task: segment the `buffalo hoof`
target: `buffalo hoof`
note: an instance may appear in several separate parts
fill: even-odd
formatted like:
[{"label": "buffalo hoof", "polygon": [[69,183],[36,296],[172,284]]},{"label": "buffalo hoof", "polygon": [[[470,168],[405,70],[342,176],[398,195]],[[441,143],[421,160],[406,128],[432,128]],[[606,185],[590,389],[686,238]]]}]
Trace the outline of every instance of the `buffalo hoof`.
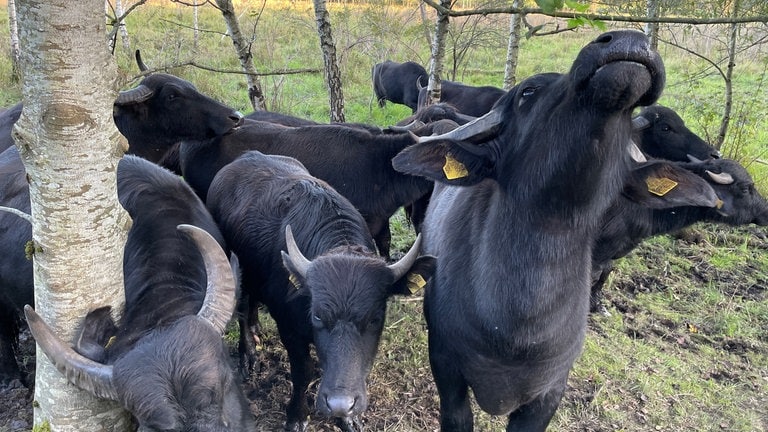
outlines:
[{"label": "buffalo hoof", "polygon": [[362,422],[359,417],[354,417],[352,418],[347,417],[343,418],[336,418],[336,425],[344,432],[363,432],[363,427]]},{"label": "buffalo hoof", "polygon": [[288,422],[285,424],[284,431],[287,432],[305,432],[307,429],[308,424],[308,420],[304,420],[306,421],[296,422]]}]

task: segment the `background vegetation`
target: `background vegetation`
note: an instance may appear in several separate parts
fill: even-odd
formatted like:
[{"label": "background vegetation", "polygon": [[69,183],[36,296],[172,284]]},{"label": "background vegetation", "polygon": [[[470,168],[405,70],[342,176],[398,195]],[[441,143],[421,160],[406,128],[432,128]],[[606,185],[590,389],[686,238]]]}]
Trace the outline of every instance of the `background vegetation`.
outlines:
[{"label": "background vegetation", "polygon": [[[552,431],[595,430],[705,430],[756,431],[768,429],[768,307],[768,245],[764,228],[733,229],[706,225],[698,228],[698,242],[664,237],[651,240],[620,263],[607,288],[606,303],[612,316],[592,316],[584,352],[573,370],[565,399],[553,422]],[[208,5],[200,9],[199,39],[194,43],[192,8],[175,3],[158,2],[140,7],[126,19],[132,46],[126,51],[118,41],[115,55],[120,66],[120,80],[127,88],[135,84],[138,73],[132,51],[139,48],[147,64],[190,80],[202,91],[245,112],[250,108],[243,76],[180,65],[192,61],[211,69],[235,71],[241,70],[219,12]],[[425,34],[433,28],[432,13],[424,21],[416,1],[343,1],[329,4],[344,86],[347,121],[389,125],[408,115],[409,109],[400,105],[375,106],[370,79],[371,65],[384,60],[429,62],[429,48]],[[421,298],[417,297],[392,300],[382,347],[370,382],[371,406],[365,417],[369,430],[408,431],[437,429],[437,396],[431,379],[426,352],[426,331],[421,314]],[[322,67],[311,1],[236,2],[243,30],[253,38],[254,63],[260,72]],[[768,192],[766,129],[768,93],[764,87],[768,56],[760,44],[739,52],[736,71],[734,120],[722,151],[747,166],[765,196]],[[663,41],[659,48],[667,67],[668,85],[660,102],[677,110],[693,130],[706,138],[716,135],[723,96],[722,81],[709,62]],[[457,80],[472,84],[501,86],[507,42],[508,17],[501,15],[454,20],[446,64]],[[274,328],[267,324],[263,345],[264,363],[261,372],[247,388],[263,430],[278,430],[283,420],[283,406],[289,390],[286,358]],[[320,73],[266,76],[261,78],[269,109],[325,122],[328,118],[327,93]],[[583,27],[576,31],[522,41],[518,74],[519,78],[543,71],[566,71],[579,49],[599,32]],[[663,28],[662,38],[716,60],[724,58],[723,27],[681,26]],[[7,14],[0,12],[0,107],[20,101],[20,85],[10,79]],[[414,236],[400,216],[393,221],[396,248],[405,249]],[[503,420],[480,415],[478,430],[502,430]],[[313,430],[330,430],[329,424],[313,418]],[[461,46],[470,37],[472,44]]]}]

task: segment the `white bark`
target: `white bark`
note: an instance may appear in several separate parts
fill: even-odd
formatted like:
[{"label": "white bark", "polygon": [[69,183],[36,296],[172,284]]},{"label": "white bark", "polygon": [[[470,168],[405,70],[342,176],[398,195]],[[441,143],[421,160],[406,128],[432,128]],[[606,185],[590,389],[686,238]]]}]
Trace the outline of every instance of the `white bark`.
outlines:
[{"label": "white bark", "polygon": [[15,0],[8,0],[7,4],[9,20],[10,42],[12,69],[12,77],[16,80],[20,79],[19,62],[20,50],[19,45],[19,41],[17,19]]},{"label": "white bark", "polygon": [[[520,35],[522,23],[522,15],[518,14],[511,14],[507,56],[505,64],[505,70],[503,82],[503,90],[509,90],[516,84],[516,72],[519,53]],[[522,7],[522,0],[514,0],[512,4],[513,7],[518,8]]]},{"label": "white bark", "polygon": [[[120,34],[123,48],[126,51],[130,51],[130,41],[129,36],[126,25],[124,20],[120,19],[118,24],[119,34]],[[123,16],[124,10],[122,0],[115,0],[115,14],[118,19]]]},{"label": "white bark", "polygon": [[260,82],[259,82],[256,69],[253,64],[253,59],[249,44],[245,39],[240,29],[239,23],[231,0],[216,0],[217,5],[221,11],[227,26],[229,35],[230,35],[242,67],[246,74],[246,78],[248,85],[249,98],[254,110],[266,110],[265,100]]},{"label": "white bark", "polygon": [[[656,50],[658,46],[658,41],[659,23],[650,22],[645,24],[644,31],[650,40],[651,45],[652,49]],[[659,15],[659,0],[646,0],[647,17],[652,18],[657,18]]]},{"label": "white bark", "polygon": [[[431,54],[429,66],[429,75],[427,105],[431,105],[439,102],[441,94],[441,77],[443,72],[445,51],[446,38],[448,33],[449,16],[438,12],[433,41],[432,40]],[[440,4],[446,8],[450,8],[453,0],[441,0]]]},{"label": "white bark", "polygon": [[[121,311],[124,300],[122,279],[122,255],[129,219],[117,201],[115,171],[117,162],[122,153],[119,134],[112,119],[112,106],[116,93],[116,66],[104,43],[106,32],[103,0],[19,0],[17,4],[22,57],[24,111],[13,132],[28,174],[33,222],[35,293],[36,309],[65,341],[73,341],[76,329],[89,309],[109,304]],[[127,431],[130,426],[130,417],[115,403],[97,399],[67,383],[65,378],[52,366],[42,351],[38,350],[35,389],[35,425],[48,421],[53,431]]]},{"label": "white bark", "polygon": [[335,44],[333,39],[330,20],[325,0],[314,0],[314,5],[317,27],[321,49],[323,55],[326,84],[329,92],[330,120],[333,123],[342,123],[345,121],[344,108],[344,101],[340,71],[338,67]]}]

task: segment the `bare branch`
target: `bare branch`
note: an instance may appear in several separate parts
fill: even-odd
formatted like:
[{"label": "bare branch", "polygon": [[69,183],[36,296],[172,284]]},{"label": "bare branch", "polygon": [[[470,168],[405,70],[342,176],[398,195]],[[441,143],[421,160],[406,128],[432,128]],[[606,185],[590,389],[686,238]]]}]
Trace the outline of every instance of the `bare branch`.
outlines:
[{"label": "bare branch", "polygon": [[32,217],[28,214],[24,212],[17,209],[12,208],[3,206],[0,206],[0,211],[4,211],[13,214],[26,220],[32,225],[33,221]]},{"label": "bare branch", "polygon": [[198,63],[194,61],[188,61],[175,64],[172,64],[150,69],[139,74],[134,77],[134,80],[159,71],[167,72],[173,69],[190,66],[204,70],[219,73],[258,76],[270,76],[289,75],[305,73],[321,73],[323,69],[315,68],[289,69],[282,69],[266,72],[247,72],[240,70],[220,69]]},{"label": "bare branch", "polygon": [[699,18],[675,17],[658,17],[656,18],[613,15],[584,14],[573,11],[562,11],[546,12],[542,9],[538,8],[493,7],[468,10],[454,10],[446,8],[432,0],[421,0],[426,4],[434,8],[440,13],[453,17],[476,15],[501,14],[510,14],[514,13],[523,14],[535,14],[544,15],[557,18],[575,18],[580,17],[595,21],[631,22],[634,23],[668,23],[691,24],[697,25],[702,24],[727,24],[750,23],[768,23],[768,16],[761,15],[752,17],[729,18],[727,17],[703,19]]}]

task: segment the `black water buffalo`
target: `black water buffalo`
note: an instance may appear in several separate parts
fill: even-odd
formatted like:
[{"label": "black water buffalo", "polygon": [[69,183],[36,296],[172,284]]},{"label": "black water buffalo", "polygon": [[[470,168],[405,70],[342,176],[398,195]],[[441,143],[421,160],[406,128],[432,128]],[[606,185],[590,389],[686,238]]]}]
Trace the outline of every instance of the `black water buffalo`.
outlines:
[{"label": "black water buffalo", "polygon": [[372,365],[383,328],[387,299],[394,294],[409,292],[408,284],[428,280],[434,267],[434,257],[418,257],[419,240],[402,259],[390,266],[378,256],[364,220],[350,202],[322,181],[310,176],[307,170],[293,158],[263,154],[253,151],[245,154],[222,169],[216,176],[209,190],[207,204],[234,253],[238,256],[242,271],[242,293],[248,296],[252,306],[257,302],[265,304],[276,322],[282,342],[287,350],[291,367],[292,395],[287,407],[286,431],[301,431],[305,429],[309,411],[305,393],[312,378],[313,367],[310,355],[310,344],[314,343],[323,373],[316,399],[317,410],[323,415],[336,417],[343,430],[357,430],[357,418],[367,407],[366,379]]},{"label": "black water buffalo", "polygon": [[[2,259],[0,259],[0,386],[22,384],[26,383],[18,368],[15,354],[17,349],[21,311],[24,305],[32,303],[34,290],[32,261],[26,257],[25,246],[32,238],[32,228],[30,222],[14,214],[0,210],[0,248]],[[15,146],[11,146],[0,154],[0,206],[9,207],[30,215],[30,205],[29,192],[25,169]]]},{"label": "black water buffalo", "polygon": [[[246,121],[242,126],[230,133],[214,139],[182,142],[180,150],[182,171],[185,178],[201,197],[205,198],[208,194],[208,188],[215,174],[224,166],[248,150],[256,150],[266,154],[284,155],[298,159],[312,175],[327,182],[353,204],[364,217],[382,255],[389,257],[389,219],[399,208],[412,202],[430,190],[432,182],[421,177],[402,174],[392,168],[390,161],[399,151],[415,142],[410,133],[375,134],[358,128],[335,125],[320,125],[288,128],[264,122]],[[416,131],[421,135],[428,131]]]},{"label": "black water buffalo", "polygon": [[[320,125],[324,124],[312,120],[276,112],[261,110],[263,111],[255,111],[245,116],[245,119],[267,122],[290,127]],[[331,123],[335,125],[363,129],[375,134],[384,133],[396,132],[396,126],[394,129],[388,128],[383,129],[377,126],[364,123],[350,122],[342,123]]]},{"label": "black water buffalo", "polygon": [[603,217],[602,226],[593,248],[592,268],[591,308],[593,312],[602,310],[601,300],[603,287],[613,268],[612,264],[614,260],[625,256],[633,250],[646,238],[676,231],[698,222],[712,222],[733,225],[757,224],[763,226],[768,225],[768,202],[756,190],[752,179],[744,168],[738,162],[727,159],[713,159],[708,161],[681,164],[681,166],[708,181],[720,200],[719,206],[714,208],[710,206],[683,206],[670,209],[652,209],[621,196],[609,209]]},{"label": "black water buffalo", "polygon": [[141,158],[126,156],[118,165],[118,192],[120,201],[134,219],[125,248],[124,267],[126,304],[118,324],[113,323],[107,306],[87,314],[75,351],[59,339],[30,307],[25,310],[31,331],[37,342],[56,367],[74,384],[100,397],[118,401],[137,419],[140,430],[185,431],[256,431],[255,423],[236,379],[221,335],[235,308],[235,284],[229,262],[221,246],[223,239],[213,219],[191,189],[176,175]]},{"label": "black water buffalo", "polygon": [[380,107],[384,107],[388,99],[391,102],[408,106],[413,112],[417,112],[419,95],[419,87],[427,85],[428,75],[424,67],[415,62],[409,61],[403,63],[399,63],[388,60],[384,62],[376,64],[372,67],[372,78],[374,93]]},{"label": "black water buffalo", "polygon": [[469,401],[469,386],[481,408],[494,415],[508,415],[508,430],[544,431],[560,402],[573,361],[578,356],[584,340],[589,303],[590,246],[599,229],[601,216],[621,192],[630,163],[627,148],[632,132],[631,118],[634,107],[652,104],[661,94],[665,79],[663,62],[640,31],[615,31],[602,34],[580,51],[568,74],[545,73],[524,80],[503,97],[489,114],[442,137],[432,137],[404,150],[393,161],[395,168],[411,174],[427,176],[437,181],[424,224],[425,251],[438,257],[437,270],[425,292],[425,317],[428,325],[430,362],[440,397],[440,419],[442,431],[472,431],[473,418]]},{"label": "black water buffalo", "polygon": [[[441,93],[440,102],[448,103],[464,114],[470,116],[478,117],[483,115],[490,111],[493,106],[506,92],[502,89],[492,86],[472,86],[453,81],[443,80],[441,83]],[[428,99],[427,87],[420,88],[418,99],[418,106],[420,110],[427,105]]]},{"label": "black water buffalo", "polygon": [[11,136],[13,126],[20,116],[22,109],[22,104],[19,103],[0,113],[0,153],[9,147],[14,145],[14,142]]},{"label": "black water buffalo", "polygon": [[[204,139],[228,132],[243,122],[240,114],[206,96],[202,95],[188,82],[170,75],[155,74],[144,78],[137,87],[120,93],[114,105],[114,121],[129,143],[128,152],[159,163],[179,173],[178,154],[174,151],[179,139]],[[22,379],[13,354],[18,336],[18,321],[23,305],[32,303],[33,293],[32,262],[25,258],[25,244],[32,239],[30,224],[16,215],[0,211],[0,274],[0,386]],[[0,162],[0,206],[10,207],[29,214],[29,192],[23,164],[10,136],[12,127],[21,113],[22,105],[17,104],[0,115],[0,145],[6,143],[14,148],[3,151]]]},{"label": "black water buffalo", "polygon": [[720,157],[720,152],[686,127],[682,118],[672,109],[659,105],[655,105],[645,108],[632,120],[635,128],[634,139],[642,151],[649,157],[675,161],[688,162],[691,156],[696,159],[703,160]]},{"label": "black water buffalo", "polygon": [[128,153],[136,155],[169,168],[174,168],[174,161],[168,161],[168,152],[182,140],[212,138],[229,132],[242,123],[242,115],[231,108],[201,93],[189,82],[168,74],[157,73],[146,76],[135,88],[121,92],[114,103],[114,121],[120,131],[127,139],[129,143]]}]

